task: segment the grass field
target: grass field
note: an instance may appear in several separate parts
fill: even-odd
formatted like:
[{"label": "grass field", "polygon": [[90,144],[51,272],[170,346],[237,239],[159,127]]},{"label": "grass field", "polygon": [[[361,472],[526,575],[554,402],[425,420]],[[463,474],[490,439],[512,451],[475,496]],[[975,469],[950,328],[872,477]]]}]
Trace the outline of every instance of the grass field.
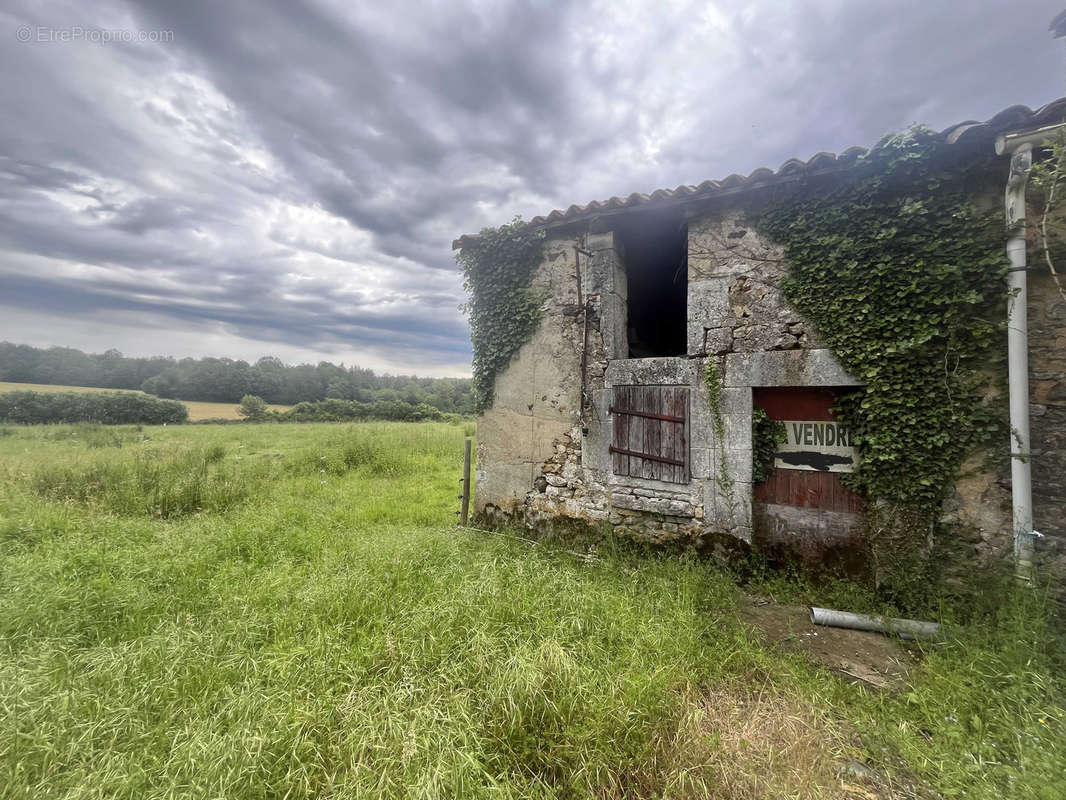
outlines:
[{"label": "grass field", "polygon": [[[237,414],[237,404],[209,402],[202,402],[182,400],[181,402],[189,409],[189,421],[198,421],[208,419],[221,419],[234,420],[242,418]],[[0,381],[0,393],[18,391],[55,392],[94,392],[127,391],[132,390],[119,390],[90,387],[4,382]],[[269,405],[270,409],[280,411],[288,410],[292,406],[280,405]]]},{"label": "grass field", "polygon": [[[874,692],[760,644],[737,616],[737,584],[708,563],[599,545],[585,555],[453,527],[463,435],[459,425],[397,424],[123,428],[80,426],[0,429],[0,798],[427,798],[876,797],[1059,798],[1066,796],[1063,648],[1037,592],[989,591],[968,607],[943,607],[949,637],[927,653],[904,692]],[[882,776],[871,782],[836,769],[847,758],[868,763]],[[801,591],[778,580],[776,594]]]}]

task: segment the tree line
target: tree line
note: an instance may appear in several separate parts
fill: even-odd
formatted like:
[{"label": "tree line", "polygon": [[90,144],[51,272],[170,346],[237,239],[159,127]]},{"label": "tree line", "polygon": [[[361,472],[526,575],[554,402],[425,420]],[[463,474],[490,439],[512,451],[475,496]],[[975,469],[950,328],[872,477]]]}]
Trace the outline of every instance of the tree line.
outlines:
[{"label": "tree line", "polygon": [[284,411],[271,410],[264,399],[247,394],[242,400],[237,410],[242,419],[252,422],[348,422],[378,420],[406,422],[440,421],[459,422],[462,418],[456,414],[443,412],[427,403],[412,404],[402,401],[378,401],[367,403],[338,399],[330,399],[314,402],[301,402]]},{"label": "tree line", "polygon": [[278,358],[267,356],[252,363],[225,358],[176,359],[167,357],[133,358],[113,349],[101,354],[89,354],[73,348],[41,348],[0,341],[0,381],[138,390],[163,398],[199,401],[239,403],[245,395],[254,395],[271,404],[291,405],[332,399],[364,404],[426,405],[444,413],[468,414],[474,411],[469,378],[426,378],[375,374],[373,370],[329,363],[286,365]]}]

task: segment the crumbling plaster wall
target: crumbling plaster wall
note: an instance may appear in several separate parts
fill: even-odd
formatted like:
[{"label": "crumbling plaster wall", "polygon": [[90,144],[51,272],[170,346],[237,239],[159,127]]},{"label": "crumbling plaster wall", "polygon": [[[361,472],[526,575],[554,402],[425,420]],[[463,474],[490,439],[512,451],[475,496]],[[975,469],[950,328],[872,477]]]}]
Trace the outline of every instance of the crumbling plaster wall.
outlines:
[{"label": "crumbling plaster wall", "polygon": [[572,434],[579,420],[580,343],[578,293],[575,258],[576,238],[552,238],[545,243],[545,258],[532,279],[531,290],[544,297],[542,322],[530,340],[524,344],[495,381],[493,406],[479,419],[476,482],[476,508],[493,513],[511,514],[524,508],[527,494],[543,471],[543,466]]},{"label": "crumbling plaster wall", "polygon": [[[1028,207],[1027,249],[1030,268],[1028,275],[1028,305],[1030,429],[1034,529],[1044,535],[1037,543],[1037,557],[1060,575],[1066,575],[1066,303],[1043,260],[1038,222],[1044,210],[1032,195]],[[964,463],[952,497],[945,502],[945,522],[955,523],[957,561],[983,563],[1010,557],[1013,547],[1013,529],[1008,440],[991,453],[976,453]],[[1002,176],[996,176],[996,183],[990,184],[977,200],[979,206],[998,211],[1002,204]],[[996,373],[990,369],[988,391],[995,391]],[[1000,345],[1006,354],[1006,336]],[[998,377],[1005,389],[1005,374]]]},{"label": "crumbling plaster wall", "polygon": [[[1066,301],[1047,266],[1040,227],[1044,211],[1039,192],[1029,192],[1027,202],[1028,314],[1031,464],[1033,496],[1033,528],[1044,535],[1036,544],[1038,560],[1048,564],[1062,576],[1066,576]],[[1054,212],[1046,222],[1049,239],[1060,242],[1066,239],[1066,224]],[[1055,265],[1061,283],[1066,286],[1066,266],[1059,257]],[[1009,512],[1009,481],[1005,466],[1003,484]]]}]

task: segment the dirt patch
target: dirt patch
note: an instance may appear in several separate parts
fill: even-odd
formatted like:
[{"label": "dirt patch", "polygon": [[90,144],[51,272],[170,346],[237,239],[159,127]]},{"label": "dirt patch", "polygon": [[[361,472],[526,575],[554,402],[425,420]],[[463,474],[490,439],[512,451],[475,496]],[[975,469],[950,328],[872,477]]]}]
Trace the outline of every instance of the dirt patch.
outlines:
[{"label": "dirt patch", "polygon": [[662,744],[660,784],[670,788],[665,794],[680,797],[714,797],[729,800],[755,800],[765,798],[823,798],[827,800],[887,800],[893,796],[880,776],[868,767],[863,771],[844,769],[842,765],[859,763],[850,759],[850,735],[840,722],[806,699],[778,688],[725,684],[708,693],[695,694],[686,698],[684,715],[674,738]]},{"label": "dirt patch", "polygon": [[741,605],[741,616],[756,628],[766,641],[784,651],[798,653],[837,672],[847,679],[885,689],[896,690],[904,686],[910,670],[917,661],[917,652],[898,639],[874,633],[813,625],[810,620],[808,607],[802,606],[780,605],[761,598],[746,598]]}]

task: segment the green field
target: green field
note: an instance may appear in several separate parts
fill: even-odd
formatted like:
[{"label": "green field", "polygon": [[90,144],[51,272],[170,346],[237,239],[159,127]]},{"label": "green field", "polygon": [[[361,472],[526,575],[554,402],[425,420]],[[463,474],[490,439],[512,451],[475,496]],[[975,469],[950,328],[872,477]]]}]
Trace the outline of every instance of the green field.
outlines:
[{"label": "green field", "polygon": [[[219,419],[236,420],[241,418],[237,412],[238,404],[180,400],[189,410],[189,421],[201,421],[207,419]],[[68,386],[63,385],[4,382],[0,381],[0,392],[28,391],[41,392],[97,392],[130,391],[92,387]],[[283,411],[288,410],[292,406],[280,405],[269,405],[270,410]]]},{"label": "green field", "polygon": [[[710,563],[597,544],[553,548],[453,527],[464,431],[460,425],[396,424],[0,428],[0,798],[379,798],[905,797],[933,791],[965,798],[1060,798],[1066,795],[1063,648],[1038,593],[1003,590],[941,612],[952,625],[946,641],[928,651],[903,692],[877,692],[761,644],[736,613],[741,590]],[[846,759],[865,761],[881,775],[871,782],[836,769]],[[835,586],[825,601],[872,602],[861,591]],[[779,580],[770,587],[778,597],[808,591]]]}]

